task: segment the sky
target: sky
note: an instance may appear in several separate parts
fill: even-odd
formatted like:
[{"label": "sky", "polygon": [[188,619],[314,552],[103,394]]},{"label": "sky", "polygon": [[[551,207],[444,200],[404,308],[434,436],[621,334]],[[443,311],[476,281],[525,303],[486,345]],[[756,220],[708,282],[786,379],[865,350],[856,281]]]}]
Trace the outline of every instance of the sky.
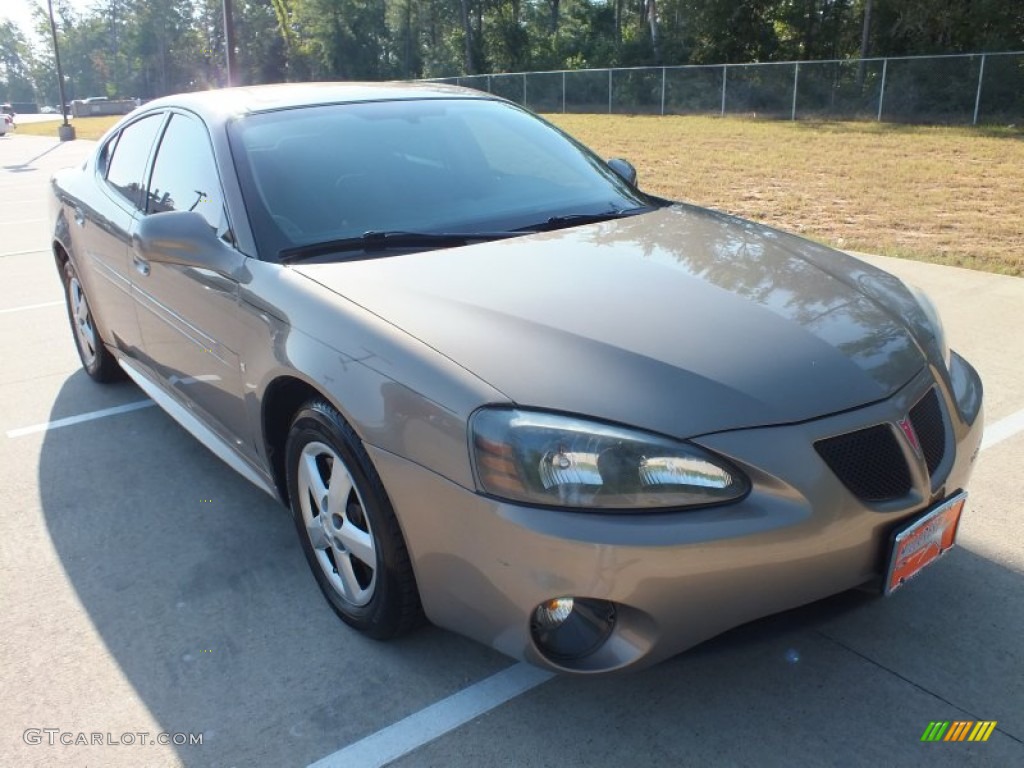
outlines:
[{"label": "sky", "polygon": [[[33,17],[32,8],[37,7],[46,8],[46,0],[0,0],[0,19],[9,19],[15,22],[30,40],[33,38],[33,28],[32,21]],[[70,0],[70,5],[78,11],[84,11],[94,4],[95,0]]]}]

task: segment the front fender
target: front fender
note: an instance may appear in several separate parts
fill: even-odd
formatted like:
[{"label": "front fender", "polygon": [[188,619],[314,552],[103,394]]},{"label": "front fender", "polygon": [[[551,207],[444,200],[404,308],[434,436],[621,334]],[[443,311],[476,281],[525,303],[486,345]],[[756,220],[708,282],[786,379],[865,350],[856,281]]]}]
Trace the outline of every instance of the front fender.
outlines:
[{"label": "front fender", "polygon": [[467,425],[470,414],[482,404],[509,402],[505,396],[444,356],[379,317],[285,266],[250,260],[251,281],[240,292],[250,327],[243,352],[245,394],[252,424],[262,424],[262,403],[269,389],[280,377],[296,378],[322,394],[345,417],[364,443],[413,461],[468,489],[474,487],[468,452]]}]

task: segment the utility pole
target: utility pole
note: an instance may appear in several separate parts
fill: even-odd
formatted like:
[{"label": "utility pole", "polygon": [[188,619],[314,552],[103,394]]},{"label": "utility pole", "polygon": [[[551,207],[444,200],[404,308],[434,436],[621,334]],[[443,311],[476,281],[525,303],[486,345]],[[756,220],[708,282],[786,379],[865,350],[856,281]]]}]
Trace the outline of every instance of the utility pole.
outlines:
[{"label": "utility pole", "polygon": [[63,123],[58,129],[58,134],[60,141],[69,141],[75,139],[75,129],[68,123],[65,95],[64,80],[60,58],[56,27],[53,12],[52,0],[48,0],[48,8],[49,18],[54,48],[56,66],[57,70],[60,101],[61,101],[60,108],[63,119]]},{"label": "utility pole", "polygon": [[857,82],[858,88],[862,88],[865,76],[866,59],[869,51],[870,33],[873,0],[866,0],[865,3],[860,54],[857,76]]},{"label": "utility pole", "polygon": [[464,68],[467,75],[476,74],[476,70],[473,52],[473,44],[472,27],[470,21],[468,0],[461,0],[460,4],[462,23],[464,32],[465,54]]},{"label": "utility pole", "polygon": [[235,44],[234,29],[232,13],[232,0],[223,0],[224,33],[226,54],[226,66],[227,84],[229,87],[237,84],[237,70],[235,56]]}]

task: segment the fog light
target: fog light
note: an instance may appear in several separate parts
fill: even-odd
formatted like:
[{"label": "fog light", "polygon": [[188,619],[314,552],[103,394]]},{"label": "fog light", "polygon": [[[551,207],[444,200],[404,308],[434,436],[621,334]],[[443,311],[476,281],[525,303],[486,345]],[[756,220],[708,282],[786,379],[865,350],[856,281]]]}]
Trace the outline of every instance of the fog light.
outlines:
[{"label": "fog light", "polygon": [[535,620],[539,627],[548,630],[558,627],[570,616],[574,608],[574,600],[570,597],[552,599],[538,606],[535,612]]},{"label": "fog light", "polygon": [[536,644],[545,656],[556,661],[568,661],[584,657],[600,648],[614,627],[616,617],[614,603],[588,598],[561,597],[542,602],[534,611],[531,623],[531,633]]}]

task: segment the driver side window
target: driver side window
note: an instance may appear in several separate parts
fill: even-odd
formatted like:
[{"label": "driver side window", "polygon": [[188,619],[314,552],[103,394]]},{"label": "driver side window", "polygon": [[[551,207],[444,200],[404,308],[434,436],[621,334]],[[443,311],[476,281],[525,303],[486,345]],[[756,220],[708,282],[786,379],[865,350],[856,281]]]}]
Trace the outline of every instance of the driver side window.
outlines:
[{"label": "driver side window", "polygon": [[200,121],[176,112],[171,118],[161,140],[153,167],[149,188],[147,214],[168,211],[195,211],[201,214],[220,236],[227,231],[227,225],[219,178],[207,133]]}]

